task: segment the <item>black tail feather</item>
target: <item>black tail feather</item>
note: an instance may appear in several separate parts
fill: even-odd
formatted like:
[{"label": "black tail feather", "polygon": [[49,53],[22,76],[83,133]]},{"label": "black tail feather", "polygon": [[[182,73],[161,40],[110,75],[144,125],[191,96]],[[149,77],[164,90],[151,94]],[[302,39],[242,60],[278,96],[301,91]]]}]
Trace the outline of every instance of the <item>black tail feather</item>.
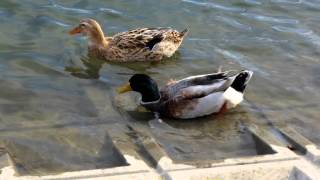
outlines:
[{"label": "black tail feather", "polygon": [[242,71],[238,74],[236,76],[232,84],[231,85],[232,88],[239,92],[243,92],[245,89],[247,84],[250,80],[252,76],[253,72],[251,71],[245,70],[243,71]]}]

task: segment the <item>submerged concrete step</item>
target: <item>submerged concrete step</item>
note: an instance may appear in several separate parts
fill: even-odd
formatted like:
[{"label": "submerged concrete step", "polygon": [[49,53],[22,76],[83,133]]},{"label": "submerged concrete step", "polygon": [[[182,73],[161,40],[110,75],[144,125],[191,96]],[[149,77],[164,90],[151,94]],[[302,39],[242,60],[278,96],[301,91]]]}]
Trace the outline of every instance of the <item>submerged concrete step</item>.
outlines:
[{"label": "submerged concrete step", "polygon": [[178,180],[183,179],[195,180],[210,179],[235,179],[246,180],[250,179],[273,180],[283,179],[294,180],[301,180],[320,179],[320,170],[318,165],[319,157],[319,151],[315,145],[307,139],[292,129],[279,129],[284,135],[293,138],[289,141],[297,147],[306,148],[306,154],[297,153],[291,150],[276,138],[272,134],[267,128],[263,128],[256,126],[249,126],[248,129],[256,139],[257,145],[264,152],[257,156],[233,158],[228,158],[220,161],[206,162],[207,167],[180,163],[174,163],[173,160],[164,153],[159,154],[159,148],[161,150],[156,141],[150,137],[142,141],[138,135],[136,141],[140,141],[140,146],[142,146],[156,164],[155,166],[146,161],[141,153],[136,153],[134,157],[126,154],[123,150],[124,146],[121,143],[114,141],[115,146],[124,157],[128,164],[128,166],[117,167],[113,168],[82,171],[70,172],[55,175],[43,176],[15,176],[15,172],[12,166],[2,168],[0,176],[0,180],[21,179],[95,179],[149,179],[174,179]]}]

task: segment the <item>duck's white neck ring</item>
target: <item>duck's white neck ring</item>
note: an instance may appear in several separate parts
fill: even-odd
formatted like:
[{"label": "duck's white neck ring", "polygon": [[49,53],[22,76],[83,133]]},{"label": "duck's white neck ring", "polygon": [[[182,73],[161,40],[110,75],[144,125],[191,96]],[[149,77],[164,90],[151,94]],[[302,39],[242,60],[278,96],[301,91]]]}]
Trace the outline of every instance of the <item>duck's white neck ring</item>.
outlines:
[{"label": "duck's white neck ring", "polygon": [[141,100],[141,96],[140,99],[140,104],[143,105],[147,105],[152,104],[159,103],[161,98],[161,95],[158,96],[160,96],[158,100],[148,102],[144,102]]}]

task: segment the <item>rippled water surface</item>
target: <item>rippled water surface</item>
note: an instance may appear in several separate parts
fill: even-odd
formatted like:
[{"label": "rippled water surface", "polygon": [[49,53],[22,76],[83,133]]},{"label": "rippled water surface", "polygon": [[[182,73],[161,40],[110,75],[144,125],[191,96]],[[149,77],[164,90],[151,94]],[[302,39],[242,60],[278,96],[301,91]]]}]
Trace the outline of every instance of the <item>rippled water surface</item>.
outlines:
[{"label": "rippled water surface", "polygon": [[[1,0],[0,5],[0,143],[10,154],[19,172],[30,174],[42,174],[84,169],[103,168],[126,165],[125,161],[114,145],[119,146],[122,153],[133,154],[144,142],[156,141],[168,156],[178,162],[195,162],[258,154],[254,140],[245,127],[249,125],[278,127],[282,128],[291,127],[315,143],[320,144],[319,106],[320,98],[320,3],[316,0],[289,1],[285,0],[235,0],[231,1],[213,0],[163,0],[159,1],[141,0],[72,0],[68,1],[48,0]],[[115,87],[127,81],[129,77],[126,73],[146,73],[152,75],[161,85],[171,78],[182,78],[186,76],[216,71],[220,65],[225,69],[252,69],[255,73],[246,92],[246,101],[239,107],[222,116],[213,116],[189,121],[167,120],[160,122],[151,114],[137,109],[137,94],[132,93],[120,96],[115,93]],[[86,58],[86,39],[82,37],[70,37],[66,32],[84,17],[90,17],[99,21],[107,35],[139,27],[169,26],[181,30],[188,26],[190,32],[179,51],[171,60],[155,64],[142,63],[136,64],[110,64]]]}]

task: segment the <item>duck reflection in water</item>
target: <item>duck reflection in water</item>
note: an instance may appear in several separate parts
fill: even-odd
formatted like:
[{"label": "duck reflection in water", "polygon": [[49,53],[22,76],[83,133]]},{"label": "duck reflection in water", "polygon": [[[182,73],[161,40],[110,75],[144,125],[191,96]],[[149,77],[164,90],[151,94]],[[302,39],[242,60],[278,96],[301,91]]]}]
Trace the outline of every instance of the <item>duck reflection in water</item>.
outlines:
[{"label": "duck reflection in water", "polygon": [[99,59],[83,57],[80,59],[84,67],[75,67],[69,66],[65,67],[65,71],[69,72],[72,75],[79,78],[86,79],[99,79],[100,75],[100,70],[105,62],[105,61]]},{"label": "duck reflection in water", "polygon": [[[104,64],[114,65],[116,66],[125,67],[133,71],[138,72],[153,74],[152,70],[149,73],[148,69],[163,65],[163,64],[170,65],[168,64],[173,64],[180,59],[181,53],[177,52],[171,57],[166,59],[166,61],[152,62],[138,62],[126,63],[108,62],[102,59],[94,58],[90,58],[86,56],[82,56],[80,59],[81,63],[82,61],[83,66],[74,65],[70,65],[65,67],[65,71],[70,73],[73,76],[84,79],[99,79],[100,77],[100,71]],[[120,72],[116,74],[123,74],[128,75],[129,74],[128,73],[124,73]],[[130,75],[134,75],[131,73],[129,73]]]}]

